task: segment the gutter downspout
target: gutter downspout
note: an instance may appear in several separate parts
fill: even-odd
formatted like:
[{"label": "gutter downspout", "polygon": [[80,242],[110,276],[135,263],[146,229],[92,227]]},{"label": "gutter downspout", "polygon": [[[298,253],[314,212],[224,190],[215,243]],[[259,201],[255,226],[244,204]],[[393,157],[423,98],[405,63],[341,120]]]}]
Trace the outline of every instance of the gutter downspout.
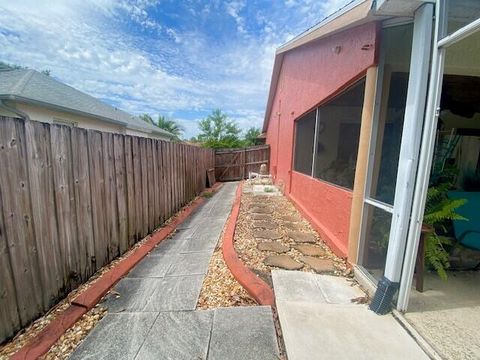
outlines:
[{"label": "gutter downspout", "polygon": [[5,100],[1,99],[0,100],[0,107],[5,109],[6,110],[16,114],[23,119],[27,121],[29,121],[31,120],[28,114],[22,111],[17,109],[10,106],[5,103]]}]

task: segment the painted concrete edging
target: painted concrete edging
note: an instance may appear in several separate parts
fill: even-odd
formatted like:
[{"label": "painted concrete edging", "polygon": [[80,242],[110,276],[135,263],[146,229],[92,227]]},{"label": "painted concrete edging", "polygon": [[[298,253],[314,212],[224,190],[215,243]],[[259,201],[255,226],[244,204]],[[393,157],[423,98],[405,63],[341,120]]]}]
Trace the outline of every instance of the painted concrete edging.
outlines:
[{"label": "painted concrete edging", "polygon": [[[206,200],[199,196],[186,207],[180,210],[174,217],[170,223],[153,233],[147,241],[134,250],[131,254],[105,273],[95,282],[88,288],[72,300],[70,306],[63,311],[38,334],[33,341],[25,345],[9,358],[15,360],[25,360],[36,359],[46,353],[68,329],[72,326],[87,312],[95,306],[108,291],[112,287],[148,254],[152,250],[169,235],[184,221]],[[219,190],[223,184],[217,183],[210,189],[203,190],[202,194],[209,193],[213,193]]]},{"label": "painted concrete edging", "polygon": [[258,304],[274,306],[275,300],[273,290],[262,280],[247,267],[239,258],[234,246],[234,238],[237,221],[240,209],[242,192],[243,188],[243,183],[240,183],[237,189],[235,198],[231,213],[223,237],[222,249],[223,257],[227,266],[234,277],[255,300]]}]

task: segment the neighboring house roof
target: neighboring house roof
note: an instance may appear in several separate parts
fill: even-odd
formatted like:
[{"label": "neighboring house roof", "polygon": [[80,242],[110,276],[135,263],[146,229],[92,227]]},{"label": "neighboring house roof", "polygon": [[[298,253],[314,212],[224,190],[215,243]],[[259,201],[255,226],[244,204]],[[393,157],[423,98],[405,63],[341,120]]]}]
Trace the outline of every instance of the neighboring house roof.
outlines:
[{"label": "neighboring house roof", "polygon": [[421,5],[422,0],[352,0],[345,6],[329,16],[320,21],[319,23],[277,48],[273,69],[263,126],[263,132],[267,131],[275,94],[285,53],[312,42],[334,34],[369,22],[381,20],[393,16],[412,16],[416,8]]},{"label": "neighboring house roof", "polygon": [[172,134],[114,107],[107,104],[94,97],[80,91],[57,80],[52,77],[30,69],[20,69],[18,70],[8,70],[0,71],[0,99],[15,101],[37,105],[57,110],[95,118],[102,121],[124,126],[129,129],[136,130],[148,133],[152,133],[171,138]]}]

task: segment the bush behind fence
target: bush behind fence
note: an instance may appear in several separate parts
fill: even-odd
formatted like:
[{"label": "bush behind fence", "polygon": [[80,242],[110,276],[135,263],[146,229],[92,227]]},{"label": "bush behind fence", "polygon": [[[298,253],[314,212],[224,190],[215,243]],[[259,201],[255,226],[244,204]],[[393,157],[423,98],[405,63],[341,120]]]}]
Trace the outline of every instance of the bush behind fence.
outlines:
[{"label": "bush behind fence", "polygon": [[128,250],[133,244],[151,232],[202,191],[206,184],[206,170],[214,167],[214,152],[208,149],[151,139],[16,119],[0,116],[0,343],[43,313],[69,292],[87,279],[100,268]]}]

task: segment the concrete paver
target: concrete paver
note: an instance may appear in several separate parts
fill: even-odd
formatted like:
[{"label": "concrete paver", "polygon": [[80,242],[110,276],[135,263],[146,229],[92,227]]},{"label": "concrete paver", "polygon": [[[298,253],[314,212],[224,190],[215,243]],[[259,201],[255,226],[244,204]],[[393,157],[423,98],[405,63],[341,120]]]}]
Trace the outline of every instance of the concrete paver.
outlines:
[{"label": "concrete paver", "polygon": [[170,359],[175,360],[206,359],[208,351],[209,341],[213,318],[213,311],[193,311],[189,312],[165,312],[159,314],[152,328],[136,358],[140,360],[147,359]]},{"label": "concrete paver", "polygon": [[272,271],[272,277],[276,299],[277,309],[281,326],[287,354],[289,360],[310,359],[383,359],[428,359],[428,357],[415,341],[391,315],[380,316],[369,310],[367,305],[363,305],[352,303],[352,299],[365,295],[360,289],[345,278],[294,271]]},{"label": "concrete paver", "polygon": [[235,194],[237,183],[228,183],[211,199],[193,214],[173,236],[160,244],[125,277],[115,287],[104,303],[109,313],[98,324],[74,353],[73,359],[227,359],[277,359],[278,352],[272,315],[270,307],[250,307],[201,311],[196,311],[196,306],[211,256],[228,217]]},{"label": "concrete paver", "polygon": [[[105,316],[89,335],[86,341],[82,342],[69,359],[75,360],[94,359],[110,359],[114,360],[125,359],[133,359],[142,345],[156,318],[159,313],[153,313],[144,312],[140,313],[110,313]],[[128,324],[128,326],[123,325]]]},{"label": "concrete paver", "polygon": [[256,307],[245,307],[223,308],[215,310],[213,326],[208,359],[215,360],[255,360],[260,359],[265,360],[274,359],[278,359],[278,349],[271,308],[263,306]]}]

